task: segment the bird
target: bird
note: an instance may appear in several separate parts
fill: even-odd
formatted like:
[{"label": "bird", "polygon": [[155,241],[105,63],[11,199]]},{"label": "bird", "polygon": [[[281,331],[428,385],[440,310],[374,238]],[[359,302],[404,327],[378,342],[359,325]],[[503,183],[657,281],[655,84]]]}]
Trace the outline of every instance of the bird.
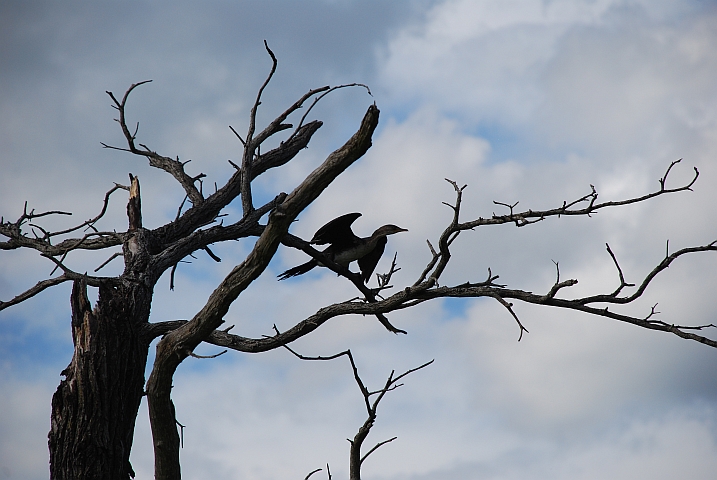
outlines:
[{"label": "bird", "polygon": [[[330,221],[316,231],[310,243],[316,245],[330,245],[322,252],[338,264],[348,268],[350,262],[357,261],[363,282],[367,284],[385,248],[388,235],[409,231],[392,224],[388,224],[376,229],[370,237],[362,238],[355,235],[351,228],[351,224],[363,214],[356,212],[343,215]],[[277,276],[279,280],[283,280],[306,273],[318,266],[323,266],[318,260],[313,259],[305,263],[289,269]]]}]

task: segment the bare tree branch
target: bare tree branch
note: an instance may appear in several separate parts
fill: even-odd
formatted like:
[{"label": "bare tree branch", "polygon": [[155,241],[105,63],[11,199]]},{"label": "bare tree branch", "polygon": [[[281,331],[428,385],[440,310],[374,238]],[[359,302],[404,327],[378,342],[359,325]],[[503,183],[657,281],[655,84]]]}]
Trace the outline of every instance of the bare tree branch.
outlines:
[{"label": "bare tree branch", "polygon": [[94,271],[97,272],[116,258],[119,257],[123,256],[123,252],[116,252],[107,260],[97,267]]},{"label": "bare tree branch", "polygon": [[[435,362],[433,360],[411,369],[395,377],[392,370],[382,389],[372,392],[368,390],[362,380],[350,349],[328,356],[303,356],[284,344],[284,347],[299,359],[319,361],[332,360],[344,356],[349,359],[355,380],[362,394],[367,412],[367,419],[359,429],[353,440],[347,440],[351,443],[350,458],[350,480],[360,480],[361,466],[366,458],[381,446],[396,439],[395,437],[379,442],[362,456],[361,451],[362,445],[369,433],[376,420],[378,406],[386,393],[401,386],[398,381],[409,374],[426,367]],[[280,335],[278,329],[274,326],[275,334]],[[377,397],[371,402],[373,396]]]},{"label": "bare tree branch", "polygon": [[72,280],[64,274],[59,276],[41,281],[31,288],[25,291],[6,302],[0,301],[0,310],[3,310],[8,307],[19,304],[28,299],[33,297],[48,288]]},{"label": "bare tree branch", "polygon": [[321,467],[310,472],[305,478],[305,480],[307,480],[313,475],[318,472],[322,471]]},{"label": "bare tree branch", "polygon": [[339,89],[351,87],[361,87],[365,88],[370,96],[373,96],[370,89],[367,85],[359,83],[352,83],[350,84],[345,84],[332,87],[331,88],[325,87],[323,89],[317,90],[310,92],[317,93],[321,90],[324,92],[321,95],[317,96],[301,118],[295,131],[290,138],[292,138],[299,130],[308,115],[317,103],[327,95],[332,92]]},{"label": "bare tree branch", "polygon": [[492,295],[492,297],[496,299],[500,304],[504,306],[515,320],[519,327],[520,331],[518,341],[522,340],[523,332],[528,333],[530,332],[525,328],[512,308],[513,304],[506,301],[499,295]]},{"label": "bare tree branch", "polygon": [[[215,330],[203,341],[242,352],[256,353],[271,350],[288,344],[310,333],[330,319],[346,315],[368,315],[385,314],[410,307],[421,302],[439,298],[469,298],[492,297],[506,307],[519,326],[521,340],[523,332],[528,332],[506,299],[513,299],[532,304],[545,305],[580,311],[628,323],[648,329],[667,332],[717,348],[717,341],[691,332],[716,327],[712,324],[696,326],[673,324],[651,319],[654,311],[646,318],[624,315],[602,308],[592,307],[594,303],[605,303],[622,304],[629,303],[640,297],[652,279],[678,257],[690,253],[705,251],[717,251],[717,245],[713,242],[704,246],[685,248],[674,253],[665,259],[646,276],[636,293],[627,297],[617,297],[615,293],[570,299],[555,298],[555,294],[562,287],[576,284],[577,280],[572,279],[555,283],[544,296],[521,290],[509,289],[495,282],[499,277],[489,270],[487,280],[477,283],[468,282],[458,286],[425,288],[429,281],[403,289],[386,298],[372,302],[358,301],[341,302],[321,308],[314,314],[299,322],[293,327],[275,336],[258,339],[247,338]],[[148,325],[146,333],[151,339],[155,338],[183,325],[186,321],[179,320]]]},{"label": "bare tree branch", "polygon": [[[197,229],[214,222],[223,208],[240,195],[240,184],[243,173],[238,169],[226,184],[211,195],[200,205],[194,205],[183,213],[179,219],[154,230],[153,234],[160,244],[168,245],[183,239]],[[250,176],[252,180],[269,169],[281,166],[287,163],[297,155],[301,150],[307,146],[314,133],[322,126],[322,122],[316,121],[305,125],[297,136],[288,141],[283,143],[277,148],[265,153],[254,159]]]},{"label": "bare tree branch", "polygon": [[260,139],[254,141],[253,136],[255,132],[256,124],[256,116],[258,108],[261,103],[261,95],[275,73],[277,65],[277,59],[265,40],[264,45],[272,60],[272,67],[269,74],[259,90],[255,101],[250,113],[250,118],[248,130],[244,144],[244,150],[241,167],[243,174],[241,180],[241,197],[244,216],[249,215],[253,209],[251,190],[251,171],[255,152],[262,143]]},{"label": "bare tree branch", "polygon": [[[118,189],[128,190],[130,188],[116,183],[114,187],[109,190],[105,195],[102,208],[98,215],[76,226],[63,230],[51,232],[36,224],[28,223],[29,226],[39,229],[44,235],[32,238],[23,232],[22,228],[26,223],[35,219],[51,215],[73,215],[69,212],[57,211],[49,211],[35,214],[34,209],[28,212],[26,202],[22,215],[13,223],[0,220],[0,234],[11,239],[6,242],[0,242],[0,250],[9,250],[24,247],[34,249],[44,254],[53,256],[65,255],[71,250],[77,249],[92,250],[101,249],[121,244],[121,235],[114,232],[98,232],[94,226],[106,213],[110,197]],[[85,235],[80,239],[67,239],[56,245],[52,245],[52,238],[74,232],[83,228],[90,228],[95,230]]]},{"label": "bare tree branch", "polygon": [[197,188],[195,183],[206,175],[200,174],[194,177],[189,176],[184,170],[184,166],[187,162],[181,163],[179,158],[175,159],[163,156],[151,150],[145,144],[140,144],[141,149],[137,148],[135,141],[139,125],[138,123],[134,133],[131,133],[126,122],[126,103],[131,92],[138,86],[151,82],[151,79],[133,84],[130,87],[125,93],[121,101],[118,101],[112,92],[108,91],[106,92],[114,102],[114,107],[119,111],[119,118],[116,120],[120,125],[128,145],[127,149],[115,147],[102,143],[102,147],[120,150],[127,151],[136,155],[144,156],[148,159],[151,166],[161,169],[171,174],[181,185],[184,189],[191,202],[196,205],[200,204],[204,201],[204,197]]},{"label": "bare tree branch", "polygon": [[[681,159],[671,163],[665,174],[659,181],[661,189],[641,196],[619,201],[610,201],[596,204],[598,194],[591,184],[592,192],[569,203],[564,202],[562,207],[543,211],[536,211],[530,210],[518,213],[513,213],[512,208],[509,215],[494,215],[490,218],[481,218],[458,225],[458,230],[466,230],[485,225],[492,225],[508,223],[514,223],[518,226],[523,226],[535,222],[530,219],[540,220],[552,216],[580,216],[589,215],[605,208],[632,204],[642,202],[655,197],[667,194],[691,190],[699,175],[698,169],[694,168],[695,174],[690,182],[682,186],[670,189],[664,188],[665,183],[672,167],[681,161]],[[589,202],[585,208],[571,209],[574,205]]]}]

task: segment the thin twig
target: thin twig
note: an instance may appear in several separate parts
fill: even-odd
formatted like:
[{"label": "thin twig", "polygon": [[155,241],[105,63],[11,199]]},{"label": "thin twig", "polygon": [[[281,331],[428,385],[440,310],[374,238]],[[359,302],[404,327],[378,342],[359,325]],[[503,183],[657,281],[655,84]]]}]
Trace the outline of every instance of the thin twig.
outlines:
[{"label": "thin twig", "polygon": [[97,272],[108,264],[113,260],[118,257],[123,256],[123,252],[116,252],[108,259],[95,269],[94,272]]}]

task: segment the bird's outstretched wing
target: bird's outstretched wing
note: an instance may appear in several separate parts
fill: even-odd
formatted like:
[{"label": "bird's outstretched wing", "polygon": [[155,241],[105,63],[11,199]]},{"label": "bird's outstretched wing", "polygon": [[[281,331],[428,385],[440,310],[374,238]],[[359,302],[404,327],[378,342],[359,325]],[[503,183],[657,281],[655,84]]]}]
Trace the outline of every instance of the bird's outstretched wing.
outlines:
[{"label": "bird's outstretched wing", "polygon": [[340,248],[346,246],[355,244],[358,238],[351,229],[351,224],[363,214],[356,212],[343,215],[330,221],[319,229],[314,235],[310,243],[320,245],[327,244],[331,244],[336,247]]},{"label": "bird's outstretched wing", "polygon": [[358,264],[361,271],[361,276],[364,282],[367,283],[378,263],[384,251],[388,239],[384,236],[378,239],[376,246],[373,250],[362,257],[358,260]]}]

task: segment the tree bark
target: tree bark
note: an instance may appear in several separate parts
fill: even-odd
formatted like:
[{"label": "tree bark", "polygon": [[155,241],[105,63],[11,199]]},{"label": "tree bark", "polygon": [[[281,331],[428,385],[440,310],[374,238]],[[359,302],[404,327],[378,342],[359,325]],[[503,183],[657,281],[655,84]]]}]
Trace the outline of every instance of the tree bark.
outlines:
[{"label": "tree bark", "polygon": [[50,478],[56,480],[100,479],[107,480],[125,480],[135,476],[129,461],[136,418],[143,393],[144,377],[149,345],[140,334],[140,324],[148,320],[152,291],[143,286],[102,287],[96,308],[92,310],[86,294],[86,285],[81,281],[75,281],[71,295],[74,353],[71,363],[61,374],[65,376],[52,399],[51,428],[49,435],[50,465]]}]

